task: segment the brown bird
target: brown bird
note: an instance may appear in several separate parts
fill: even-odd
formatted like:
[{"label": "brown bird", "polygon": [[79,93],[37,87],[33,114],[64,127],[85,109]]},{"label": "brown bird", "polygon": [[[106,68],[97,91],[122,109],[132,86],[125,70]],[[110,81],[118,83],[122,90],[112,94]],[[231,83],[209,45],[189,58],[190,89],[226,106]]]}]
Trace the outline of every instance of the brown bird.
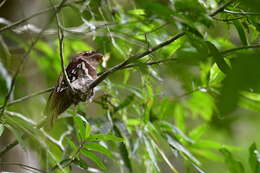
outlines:
[{"label": "brown bird", "polygon": [[90,83],[97,78],[97,73],[96,69],[98,65],[102,62],[102,54],[95,51],[86,51],[79,54],[72,58],[71,62],[69,64],[66,68],[66,72],[68,76],[70,82],[71,88],[67,85],[65,77],[64,77],[63,73],[61,73],[56,86],[50,95],[48,99],[46,107],[44,113],[48,116],[47,120],[51,127],[56,119],[57,119],[58,115],[62,113],[72,105],[76,105],[82,101],[89,101],[93,98],[94,94],[94,90],[88,88]]}]

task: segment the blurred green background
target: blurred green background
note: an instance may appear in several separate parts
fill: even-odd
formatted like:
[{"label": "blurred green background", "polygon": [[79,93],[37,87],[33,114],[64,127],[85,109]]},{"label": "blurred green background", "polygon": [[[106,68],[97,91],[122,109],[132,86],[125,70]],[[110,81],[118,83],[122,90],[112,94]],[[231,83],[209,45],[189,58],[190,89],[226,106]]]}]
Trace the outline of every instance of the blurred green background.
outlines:
[{"label": "blurred green background", "polygon": [[[106,172],[160,172],[191,173],[195,172],[226,173],[260,172],[258,147],[260,140],[259,133],[260,91],[260,61],[259,42],[260,23],[259,19],[260,11],[258,1],[233,0],[229,1],[217,0],[91,0],[79,1],[73,0],[61,1],[3,0],[0,4],[0,105],[4,104],[14,76],[18,74],[8,101],[12,102],[19,98],[30,95],[54,86],[61,71],[59,40],[57,33],[56,13],[64,34],[64,56],[66,66],[74,55],[86,50],[95,50],[104,54],[104,61],[97,71],[102,72],[130,57],[148,50],[180,33],[185,34],[173,42],[131,63],[132,67],[120,70],[110,75],[96,87],[96,95],[92,103],[81,103],[71,108],[61,115],[52,130],[45,132],[34,127],[44,118],[43,112],[49,93],[45,92],[15,104],[5,107],[5,111],[0,116],[0,142],[1,152],[15,139],[20,144],[10,151],[0,155],[0,171],[24,171],[23,167],[13,163],[19,162],[39,168],[43,172],[91,172],[95,171]],[[61,2],[60,11],[56,12],[52,6],[58,7]],[[13,158],[15,152],[19,157]]]}]

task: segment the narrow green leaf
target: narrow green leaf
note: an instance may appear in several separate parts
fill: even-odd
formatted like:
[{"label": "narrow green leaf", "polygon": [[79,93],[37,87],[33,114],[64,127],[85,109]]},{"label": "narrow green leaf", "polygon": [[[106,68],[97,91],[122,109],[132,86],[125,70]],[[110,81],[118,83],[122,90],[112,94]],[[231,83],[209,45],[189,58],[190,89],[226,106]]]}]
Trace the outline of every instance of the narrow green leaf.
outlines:
[{"label": "narrow green leaf", "polygon": [[157,158],[155,152],[155,150],[149,140],[150,139],[148,139],[144,136],[143,140],[144,138],[145,147],[147,148],[145,148],[153,164],[156,169],[156,170],[160,172],[160,169],[157,163],[157,159],[155,158]]},{"label": "narrow green leaf", "polygon": [[223,73],[226,73],[230,71],[230,67],[228,65],[225,61],[224,58],[215,46],[215,45],[208,41],[206,42],[207,44],[211,55],[213,56],[214,60],[219,68]]},{"label": "narrow green leaf", "polygon": [[252,172],[253,173],[260,173],[260,154],[255,143],[254,143],[250,146],[249,151],[249,162]]},{"label": "narrow green leaf", "polygon": [[84,124],[86,125],[85,132],[85,139],[86,139],[90,136],[91,132],[91,127],[89,123]]},{"label": "narrow green leaf", "polygon": [[[133,171],[133,168],[130,157],[129,151],[126,144],[130,142],[128,140],[126,137],[125,139],[124,139],[126,141],[119,144],[119,148],[120,154],[123,160],[125,165],[128,169],[130,173],[134,172]],[[126,131],[122,129],[118,123],[116,123],[113,127],[113,129],[116,135],[122,137],[122,139],[124,135],[124,131]]]},{"label": "narrow green leaf", "polygon": [[73,150],[77,150],[77,147],[71,139],[67,138],[67,141],[69,145]]},{"label": "narrow green leaf", "polygon": [[84,145],[86,149],[91,150],[102,153],[103,154],[112,159],[113,159],[113,155],[112,152],[103,146],[99,144],[95,143],[88,143]]},{"label": "narrow green leaf", "polygon": [[129,10],[128,13],[134,15],[145,15],[145,13],[144,9],[132,9],[134,10]]},{"label": "narrow green leaf", "polygon": [[192,130],[189,134],[189,137],[195,140],[199,139],[206,131],[208,129],[208,125],[204,124],[202,125],[201,125]]},{"label": "narrow green leaf", "polygon": [[135,97],[135,95],[133,94],[128,96],[119,104],[120,105],[116,107],[114,111],[115,112],[116,112],[126,107],[131,103],[132,103]]},{"label": "narrow green leaf", "polygon": [[123,142],[124,140],[125,139],[109,134],[97,134],[93,135],[88,138],[87,137],[87,141],[108,141],[110,140],[116,142]]},{"label": "narrow green leaf", "polygon": [[83,140],[84,140],[86,130],[85,125],[86,122],[83,121],[85,121],[81,116],[77,115],[75,116],[73,116],[74,125],[76,130],[77,137],[80,141]]},{"label": "narrow green leaf", "polygon": [[175,123],[178,128],[184,132],[185,132],[186,128],[185,120],[186,118],[184,113],[184,109],[182,105],[180,104],[176,104],[175,108],[174,109],[174,115]]},{"label": "narrow green leaf", "polygon": [[219,150],[224,156],[225,158],[225,162],[227,165],[229,169],[230,173],[245,173],[244,167],[243,166],[241,162],[234,160],[234,159],[232,155],[227,149],[223,148]]},{"label": "narrow green leaf", "polygon": [[194,157],[196,156],[193,156],[193,154],[181,144],[172,137],[169,135],[165,136],[167,137],[168,144],[173,148],[182,153],[189,159],[197,165],[198,165],[202,164]]},{"label": "narrow green leaf", "polygon": [[238,32],[240,38],[243,44],[246,46],[248,45],[248,43],[247,39],[246,34],[242,25],[239,20],[234,20],[233,23]]},{"label": "narrow green leaf", "polygon": [[4,129],[4,125],[2,124],[0,124],[0,138],[3,133]]},{"label": "narrow green leaf", "polygon": [[85,170],[88,169],[88,165],[87,164],[84,160],[80,159],[75,159],[72,161],[73,163],[74,164]]},{"label": "narrow green leaf", "polygon": [[92,160],[97,166],[103,170],[106,170],[106,167],[100,159],[93,153],[85,149],[82,149],[81,152],[84,156]]}]

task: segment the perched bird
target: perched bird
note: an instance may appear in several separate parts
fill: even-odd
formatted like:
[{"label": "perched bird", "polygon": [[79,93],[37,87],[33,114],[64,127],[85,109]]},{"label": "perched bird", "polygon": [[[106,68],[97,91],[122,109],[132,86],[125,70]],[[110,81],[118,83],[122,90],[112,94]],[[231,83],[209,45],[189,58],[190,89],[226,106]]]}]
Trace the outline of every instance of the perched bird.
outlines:
[{"label": "perched bird", "polygon": [[102,54],[95,51],[85,51],[73,57],[71,61],[67,67],[66,66],[66,71],[68,78],[70,82],[71,88],[68,86],[64,75],[61,73],[57,83],[54,89],[50,95],[47,102],[44,113],[48,116],[47,120],[51,127],[56,119],[57,119],[58,115],[62,113],[72,105],[76,105],[82,101],[90,101],[94,95],[94,90],[88,88],[90,83],[97,78],[97,73],[96,69],[98,65],[102,62]]}]

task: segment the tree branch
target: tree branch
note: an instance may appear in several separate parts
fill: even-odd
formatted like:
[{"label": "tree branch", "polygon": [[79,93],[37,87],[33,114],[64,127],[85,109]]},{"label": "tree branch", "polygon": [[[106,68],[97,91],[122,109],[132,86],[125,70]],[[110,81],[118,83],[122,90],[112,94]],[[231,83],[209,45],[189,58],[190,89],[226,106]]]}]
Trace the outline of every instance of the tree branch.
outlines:
[{"label": "tree branch", "polygon": [[131,56],[127,59],[121,63],[111,68],[104,72],[94,81],[90,84],[89,88],[91,89],[98,85],[100,83],[109,75],[114,72],[124,68],[124,67],[137,60],[142,58],[147,55],[148,55],[157,50],[167,45],[168,45],[179,38],[185,35],[185,34],[186,33],[182,32],[165,41],[154,47],[149,49],[148,50],[136,55],[132,56]]},{"label": "tree branch", "polygon": [[225,51],[219,52],[223,55],[226,55],[233,52],[246,49],[251,49],[260,48],[260,44],[255,44],[257,45],[243,46],[234,48],[230,49],[229,49]]},{"label": "tree branch", "polygon": [[223,12],[235,15],[260,15],[260,13],[254,12],[249,12],[237,11],[233,11],[225,9],[224,8]]},{"label": "tree branch", "polygon": [[220,6],[220,7],[212,12],[212,13],[208,16],[213,17],[224,10],[225,8],[234,2],[234,0],[229,0],[231,1],[228,1]]},{"label": "tree branch", "polygon": [[54,9],[54,8],[58,8],[59,7],[59,8],[67,6],[74,3],[79,3],[84,1],[82,0],[78,1],[75,1],[63,4],[62,6],[56,5],[55,6],[44,9],[29,16],[19,20],[11,24],[5,26],[1,28],[0,29],[0,33],[5,31],[16,27],[21,24],[26,22],[31,19],[45,13],[50,11]]},{"label": "tree branch", "polygon": [[[65,81],[67,85],[72,92],[74,92],[74,90],[72,86],[71,85],[70,81],[68,77],[64,63],[64,55],[63,51],[64,47],[64,35],[59,18],[57,9],[54,6],[53,9],[55,9],[56,22],[57,24],[58,31],[59,47],[59,51],[61,63],[62,72],[65,79]],[[51,0],[50,1],[51,3]]]},{"label": "tree branch", "polygon": [[41,170],[37,168],[35,168],[31,166],[26,165],[21,163],[15,162],[0,162],[0,165],[13,165],[23,167],[21,168],[32,170],[43,173],[48,173],[45,171]]}]

